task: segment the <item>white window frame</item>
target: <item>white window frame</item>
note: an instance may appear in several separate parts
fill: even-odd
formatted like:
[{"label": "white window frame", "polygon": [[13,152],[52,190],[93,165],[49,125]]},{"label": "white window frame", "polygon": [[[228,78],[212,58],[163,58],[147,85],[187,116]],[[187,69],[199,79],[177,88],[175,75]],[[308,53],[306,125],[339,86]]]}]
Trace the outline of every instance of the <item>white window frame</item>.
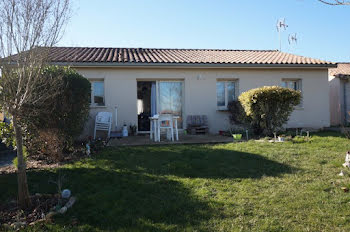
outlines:
[{"label": "white window frame", "polygon": [[[105,94],[105,84],[103,79],[99,79],[101,80],[90,80],[91,86],[91,98],[90,102],[91,100],[90,106],[93,107],[105,107],[106,103]],[[104,89],[103,96],[103,100],[104,104],[102,105],[96,105],[98,104],[94,102],[94,83],[103,83],[103,91]]]},{"label": "white window frame", "polygon": [[[295,82],[297,85],[297,91],[300,91],[302,96],[303,96],[302,81],[302,79],[294,78],[296,79],[292,78],[283,78],[281,84],[282,87],[288,88],[288,83],[291,82]],[[303,100],[301,100],[300,104],[295,107],[297,108],[302,108],[303,106]],[[286,84],[286,86],[282,86],[284,85],[285,82]]]},{"label": "white window frame", "polygon": [[228,110],[228,93],[227,89],[228,83],[234,83],[235,89],[235,93],[234,100],[237,100],[238,92],[239,92],[238,87],[238,81],[237,79],[233,80],[225,80],[219,79],[216,81],[216,85],[218,82],[222,82],[225,83],[225,88],[224,86],[225,94],[225,105],[223,106],[219,106],[217,105],[218,101],[217,88],[216,91],[216,104],[217,110],[223,111]]}]

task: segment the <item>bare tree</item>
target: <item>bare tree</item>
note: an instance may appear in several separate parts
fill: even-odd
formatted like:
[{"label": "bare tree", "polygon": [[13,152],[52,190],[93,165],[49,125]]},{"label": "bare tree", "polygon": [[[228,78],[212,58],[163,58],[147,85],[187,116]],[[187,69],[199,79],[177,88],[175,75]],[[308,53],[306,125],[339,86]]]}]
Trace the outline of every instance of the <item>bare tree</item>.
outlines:
[{"label": "bare tree", "polygon": [[346,0],[319,0],[320,2],[330,5],[350,5],[350,1]]},{"label": "bare tree", "polygon": [[26,164],[23,155],[23,130],[21,122],[27,113],[34,114],[40,110],[40,103],[52,97],[52,88],[58,87],[53,83],[44,82],[40,75],[48,60],[49,53],[52,46],[56,45],[62,36],[66,24],[70,15],[70,0],[1,0],[0,5],[0,58],[1,77],[0,80],[0,108],[7,112],[12,116],[17,150],[18,166],[17,174],[18,178],[18,199],[20,208],[26,208],[31,206],[26,175]]}]

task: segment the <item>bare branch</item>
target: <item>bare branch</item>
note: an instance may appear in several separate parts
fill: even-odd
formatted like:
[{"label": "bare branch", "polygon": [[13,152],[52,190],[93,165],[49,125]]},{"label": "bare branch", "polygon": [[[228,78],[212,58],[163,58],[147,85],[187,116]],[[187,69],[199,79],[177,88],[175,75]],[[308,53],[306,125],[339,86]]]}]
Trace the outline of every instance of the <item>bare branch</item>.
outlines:
[{"label": "bare branch", "polygon": [[70,0],[0,0],[0,67],[1,71],[0,84],[0,109],[3,109],[12,115],[16,134],[18,164],[18,178],[19,200],[21,207],[28,207],[30,203],[25,171],[26,165],[23,158],[21,120],[26,115],[37,115],[48,107],[40,107],[47,100],[56,96],[54,92],[58,92],[62,84],[58,79],[50,78],[52,79],[42,78],[42,73],[49,59],[50,48],[56,45],[63,35],[64,28],[70,16]]},{"label": "bare branch", "polygon": [[332,5],[350,5],[350,1],[346,0],[318,0],[321,2],[325,4]]}]

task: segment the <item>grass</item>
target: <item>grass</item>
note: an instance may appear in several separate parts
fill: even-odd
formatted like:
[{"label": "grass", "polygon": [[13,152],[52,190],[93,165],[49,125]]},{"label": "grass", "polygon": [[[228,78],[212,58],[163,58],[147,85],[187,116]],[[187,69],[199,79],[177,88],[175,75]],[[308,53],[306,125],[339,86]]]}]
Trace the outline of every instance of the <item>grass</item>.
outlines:
[{"label": "grass", "polygon": [[[321,133],[313,136],[311,142],[262,143],[253,141],[242,143],[215,145],[189,145],[109,148],[92,158],[75,163],[56,170],[32,171],[27,174],[31,193],[42,192],[55,193],[55,187],[48,180],[57,178],[59,172],[67,177],[65,187],[70,189],[79,200],[66,215],[56,217],[54,223],[26,229],[30,231],[197,231],[350,231],[350,194],[342,191],[341,186],[350,186],[350,178],[337,176],[341,169],[345,154],[350,145],[349,141],[335,133]],[[0,180],[1,191],[0,203],[16,197],[16,175],[1,175]],[[78,225],[71,225],[74,220],[78,220]]]}]

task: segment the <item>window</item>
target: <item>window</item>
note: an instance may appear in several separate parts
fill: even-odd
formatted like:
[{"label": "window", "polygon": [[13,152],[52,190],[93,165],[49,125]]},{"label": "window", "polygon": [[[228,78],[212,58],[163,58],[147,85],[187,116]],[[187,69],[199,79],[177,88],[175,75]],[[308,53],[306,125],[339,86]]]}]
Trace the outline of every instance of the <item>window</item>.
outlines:
[{"label": "window", "polygon": [[183,119],[182,117],[183,113],[183,82],[181,81],[159,81],[158,84],[158,99],[157,108],[159,113],[165,114],[169,113],[179,117],[178,122],[178,127],[182,129]]},{"label": "window", "polygon": [[[287,88],[294,89],[292,90],[300,91],[302,94],[302,80],[300,79],[283,79],[282,82],[282,87]],[[302,102],[297,106],[302,107]]]},{"label": "window", "polygon": [[282,81],[282,87],[286,88],[290,88],[299,91],[297,90],[301,91],[301,80],[288,80],[286,79]]},{"label": "window", "polygon": [[236,100],[238,91],[237,90],[237,81],[217,81],[216,85],[217,95],[217,109],[220,110],[227,110],[228,104],[229,103],[235,100]]},{"label": "window", "polygon": [[92,81],[91,83],[92,87],[91,100],[91,105],[94,106],[103,106],[105,105],[104,88],[104,82],[102,81]]}]

